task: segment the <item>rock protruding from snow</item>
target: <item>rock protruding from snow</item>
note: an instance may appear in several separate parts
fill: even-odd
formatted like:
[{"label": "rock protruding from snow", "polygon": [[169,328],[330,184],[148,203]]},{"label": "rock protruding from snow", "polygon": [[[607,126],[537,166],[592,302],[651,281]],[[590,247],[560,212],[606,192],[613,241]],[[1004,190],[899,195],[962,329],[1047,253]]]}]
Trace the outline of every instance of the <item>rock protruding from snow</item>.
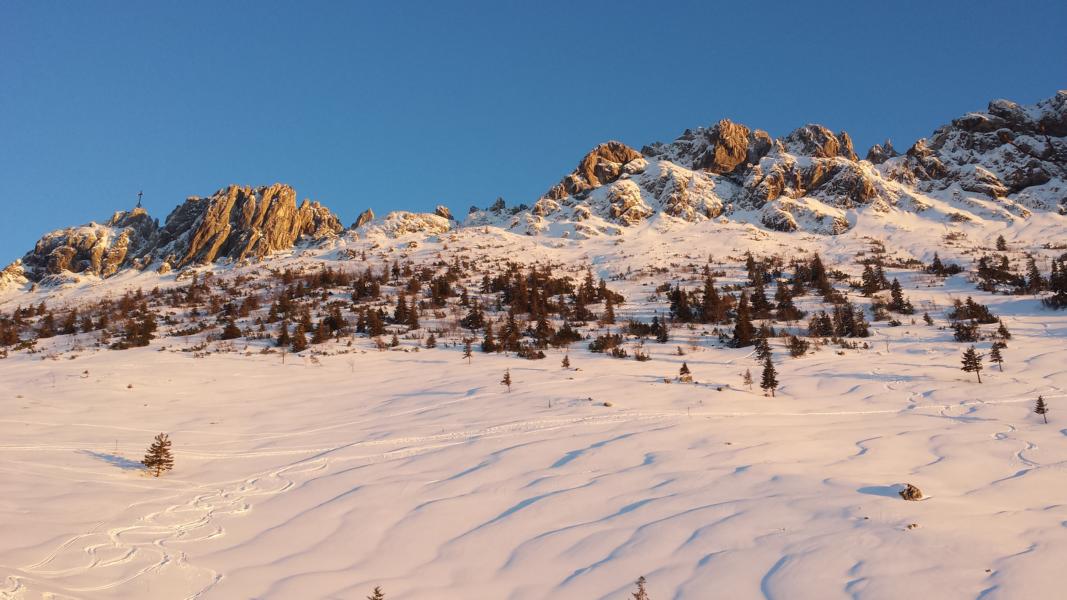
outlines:
[{"label": "rock protruding from snow", "polygon": [[887,160],[899,156],[891,141],[887,139],[883,144],[874,144],[869,150],[866,156],[866,160],[876,165],[884,163]]},{"label": "rock protruding from snow", "polygon": [[434,214],[448,220],[454,220],[449,208],[443,205],[437,205],[435,209]]},{"label": "rock protruding from snow", "polygon": [[430,235],[438,235],[449,231],[452,227],[452,222],[448,219],[437,214],[427,213],[416,213],[405,211],[393,211],[380,221],[373,221],[363,226],[360,231],[368,235],[382,235],[394,238],[413,234]]},{"label": "rock protruding from snow", "polygon": [[161,231],[157,255],[174,267],[213,262],[221,258],[237,260],[262,257],[278,251],[289,250],[302,236],[314,240],[336,235],[344,229],[337,217],[318,203],[305,200],[298,207],[294,189],[282,183],[256,188],[232,185],[217,192],[209,198],[191,197],[168,217]]},{"label": "rock protruding from snow", "polygon": [[969,113],[940,128],[928,139],[918,140],[903,157],[886,160],[882,168],[887,176],[925,191],[937,191],[957,184],[961,189],[994,198],[1015,196],[1031,208],[1050,209],[1067,206],[1067,130],[1067,91],[1059,91],[1054,97],[1026,106],[1006,100],[995,100],[989,103],[987,111]]},{"label": "rock protruding from snow", "polygon": [[610,141],[599,145],[585,156],[574,171],[566,176],[546,193],[545,197],[552,200],[558,200],[585,192],[617,180],[625,173],[636,173],[644,170],[645,162],[641,153],[618,141]]},{"label": "rock protruding from snow", "polygon": [[917,487],[909,483],[904,486],[904,488],[898,491],[899,494],[904,500],[913,501],[923,500],[924,496],[921,490]]},{"label": "rock protruding from snow", "polygon": [[724,119],[710,127],[686,130],[679,138],[668,144],[658,142],[644,147],[641,151],[648,157],[666,160],[692,170],[705,170],[717,174],[731,173],[740,167],[755,164],[772,148],[772,139],[768,133],[759,129],[751,130],[746,126]]},{"label": "rock protruding from snow", "polygon": [[374,220],[375,214],[372,209],[368,208],[360,213],[357,217],[356,221],[353,223],[352,228],[353,229],[359,228]]},{"label": "rock protruding from snow", "polygon": [[38,281],[48,276],[69,273],[109,277],[151,248],[158,236],[158,225],[142,207],[131,210],[115,213],[105,224],[91,223],[76,227],[71,227],[51,232],[43,236],[37,243],[34,249],[23,257],[21,266],[24,276],[33,281]]},{"label": "rock protruding from snow", "polygon": [[836,135],[825,127],[817,124],[809,124],[792,132],[781,140],[782,144],[787,152],[796,155],[820,158],[828,158],[841,157],[853,161],[857,159],[851,139],[847,133],[843,132]]}]

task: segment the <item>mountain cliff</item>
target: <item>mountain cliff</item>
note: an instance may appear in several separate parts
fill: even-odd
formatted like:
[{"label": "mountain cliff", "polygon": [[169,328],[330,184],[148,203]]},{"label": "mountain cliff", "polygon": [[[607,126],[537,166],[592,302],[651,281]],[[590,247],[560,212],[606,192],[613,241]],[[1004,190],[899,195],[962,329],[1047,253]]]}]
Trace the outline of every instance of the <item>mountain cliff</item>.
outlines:
[{"label": "mountain cliff", "polygon": [[[889,141],[874,146],[860,160],[848,134],[810,123],[776,139],[765,131],[723,119],[710,126],[686,130],[675,141],[648,144],[639,151],[617,140],[600,144],[585,155],[574,169],[529,206],[507,207],[502,199],[485,209],[472,208],[462,225],[499,227],[529,235],[591,236],[619,234],[658,215],[688,223],[728,218],[779,231],[835,235],[849,230],[862,212],[888,216],[897,211],[950,222],[991,218],[1013,221],[1038,210],[1067,214],[1067,91],[1029,106],[1001,99],[990,102],[986,111],[968,113],[919,140],[901,155]],[[108,277],[126,268],[169,270],[196,264],[254,259],[289,250],[300,242],[317,243],[346,233],[337,215],[315,201],[297,204],[295,190],[285,184],[254,188],[231,185],[208,197],[189,197],[160,224],[141,209],[117,213],[102,224],[93,223],[46,233],[29,253],[0,272],[0,285],[30,281],[62,280],[72,274]],[[434,213],[392,212],[380,219],[369,209],[360,214],[347,233],[356,236],[436,236],[458,226],[447,207],[438,206]]]}]

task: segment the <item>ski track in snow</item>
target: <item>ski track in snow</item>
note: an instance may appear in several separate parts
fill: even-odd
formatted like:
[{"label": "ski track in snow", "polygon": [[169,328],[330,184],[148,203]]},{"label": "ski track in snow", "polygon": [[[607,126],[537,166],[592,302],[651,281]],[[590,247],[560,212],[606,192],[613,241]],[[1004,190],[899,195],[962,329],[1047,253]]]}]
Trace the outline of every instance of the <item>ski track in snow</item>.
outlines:
[{"label": "ski track in snow", "polygon": [[[345,450],[391,446],[401,447],[379,453],[336,456],[332,463],[398,460],[478,438],[505,438],[578,426],[593,426],[626,422],[689,419],[694,418],[876,416],[935,410],[943,415],[946,411],[962,407],[1030,402],[1028,397],[940,405],[910,406],[901,409],[807,412],[640,412],[568,419],[543,419],[499,424],[476,430],[465,430],[432,435],[361,441],[323,448],[284,448],[266,452],[207,453],[191,451],[175,452],[177,456],[226,459],[315,454],[279,468],[254,475],[237,483],[208,484],[200,487],[215,489],[197,494],[189,500],[140,516],[134,523],[98,531],[101,523],[93,530],[71,537],[39,561],[17,568],[16,574],[7,576],[7,586],[0,590],[0,599],[18,598],[39,586],[54,598],[75,597],[88,593],[103,592],[168,568],[183,570],[208,583],[184,597],[188,600],[207,594],[224,576],[208,568],[192,564],[178,546],[225,536],[226,530],[220,522],[228,517],[242,516],[252,510],[254,500],[283,494],[303,479],[311,479],[326,472],[331,464],[331,456]],[[272,439],[312,435],[366,420],[361,420],[297,432],[263,435]],[[1037,446],[1025,441],[1025,447],[1014,454],[1026,467],[1006,479],[1018,477],[1039,466],[1022,455]],[[69,451],[79,449],[73,446],[0,446],[0,450]],[[844,460],[852,460],[868,453],[867,443],[881,438],[877,436],[856,441],[857,453]],[[136,569],[132,574],[109,578],[108,569],[132,567]],[[994,440],[1005,441],[1018,430],[1009,424],[1006,431],[993,433]],[[771,579],[789,557],[784,557],[767,572],[763,580]],[[585,451],[578,449],[554,464],[560,467]],[[415,409],[387,415],[393,419],[422,410]],[[522,507],[517,506],[497,517],[501,520]],[[575,571],[572,577],[595,568],[596,564]],[[1067,397],[1057,393],[1046,398]],[[126,512],[133,511],[137,505],[129,505]]]}]

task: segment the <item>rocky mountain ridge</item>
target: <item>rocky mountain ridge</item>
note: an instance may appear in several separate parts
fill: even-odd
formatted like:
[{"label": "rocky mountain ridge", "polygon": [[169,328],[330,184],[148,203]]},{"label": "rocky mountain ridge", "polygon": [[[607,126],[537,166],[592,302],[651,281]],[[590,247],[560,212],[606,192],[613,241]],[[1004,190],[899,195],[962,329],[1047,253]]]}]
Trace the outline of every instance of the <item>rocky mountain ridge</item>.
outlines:
[{"label": "rocky mountain ridge", "polygon": [[[1029,106],[1003,100],[992,101],[985,112],[971,112],[938,129],[929,139],[920,139],[901,155],[889,142],[873,146],[861,161],[848,134],[810,123],[776,140],[766,132],[724,119],[708,127],[688,130],[672,142],[648,144],[639,151],[615,140],[600,144],[582,158],[576,167],[532,204],[509,208],[501,199],[486,209],[472,208],[462,225],[499,227],[529,235],[592,236],[618,234],[658,214],[685,222],[727,219],[751,223],[771,229],[835,235],[849,230],[860,210],[886,214],[901,210],[934,218],[930,197],[958,203],[958,207],[939,216],[954,221],[988,217],[1009,219],[1024,218],[1033,210],[1067,213],[1067,90]],[[0,284],[60,280],[73,274],[109,277],[127,268],[167,271],[197,264],[258,259],[305,242],[316,243],[345,234],[360,236],[438,235],[458,226],[447,207],[438,206],[434,213],[393,212],[379,219],[368,208],[347,230],[336,215],[319,203],[306,200],[297,205],[295,190],[285,184],[257,187],[231,185],[208,197],[189,197],[160,224],[141,209],[119,212],[102,224],[95,223],[48,232],[23,258],[0,271]]]}]

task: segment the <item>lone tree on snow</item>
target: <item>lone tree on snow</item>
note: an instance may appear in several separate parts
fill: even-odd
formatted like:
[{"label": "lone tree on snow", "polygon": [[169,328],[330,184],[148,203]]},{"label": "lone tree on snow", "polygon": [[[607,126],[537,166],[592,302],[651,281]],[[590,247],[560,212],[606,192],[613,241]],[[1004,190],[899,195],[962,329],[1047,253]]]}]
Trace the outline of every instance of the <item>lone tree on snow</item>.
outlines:
[{"label": "lone tree on snow", "polygon": [[684,362],[679,371],[679,381],[686,382],[692,382],[692,377],[690,369],[688,367],[686,362]]},{"label": "lone tree on snow", "polygon": [[472,347],[471,340],[468,338],[464,340],[464,349],[463,358],[467,359],[469,364],[471,363],[472,355]]},{"label": "lone tree on snow", "polygon": [[773,364],[772,359],[769,357],[765,359],[761,380],[761,389],[765,390],[765,395],[769,390],[770,396],[774,397],[776,388],[778,387],[778,381],[776,378],[776,371]]},{"label": "lone tree on snow", "polygon": [[510,370],[506,368],[505,374],[503,378],[500,383],[507,387],[509,394],[511,390],[512,380],[510,376]]},{"label": "lone tree on snow", "polygon": [[650,600],[646,590],[645,591],[646,578],[641,575],[635,583],[637,587],[636,591],[632,593],[633,600]]},{"label": "lone tree on snow", "polygon": [[966,372],[975,372],[979,383],[981,383],[980,372],[982,369],[982,356],[977,353],[973,345],[964,351],[962,358],[962,370]]},{"label": "lone tree on snow", "polygon": [[1043,396],[1039,396],[1035,403],[1034,412],[1042,416],[1047,425],[1047,416],[1048,408],[1043,398]]},{"label": "lone tree on snow", "polygon": [[570,367],[569,355],[565,355],[561,363],[562,368],[567,369],[571,368]]},{"label": "lone tree on snow", "polygon": [[141,463],[150,471],[154,471],[154,476],[158,477],[165,471],[171,470],[173,466],[173,458],[170,450],[171,442],[166,433],[160,433],[155,437],[153,442]]},{"label": "lone tree on snow", "polygon": [[752,375],[749,369],[747,369],[742,376],[743,380],[743,385],[745,385],[749,391],[752,391],[753,381]]},{"label": "lone tree on snow", "polygon": [[372,595],[368,596],[366,600],[384,600],[385,598],[384,593],[380,586],[376,586],[373,591]]}]

